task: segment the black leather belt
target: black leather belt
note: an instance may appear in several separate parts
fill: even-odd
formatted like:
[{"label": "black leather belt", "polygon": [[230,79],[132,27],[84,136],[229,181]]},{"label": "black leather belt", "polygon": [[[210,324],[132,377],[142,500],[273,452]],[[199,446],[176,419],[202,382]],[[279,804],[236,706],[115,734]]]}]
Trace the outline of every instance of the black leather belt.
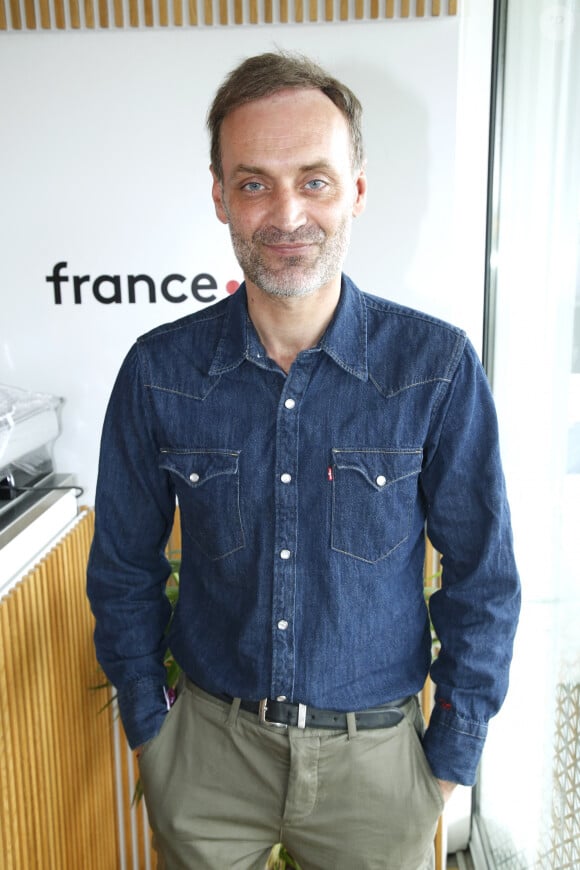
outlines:
[{"label": "black leather belt", "polygon": [[[310,727],[324,729],[348,730],[347,713],[320,709],[302,704],[295,704],[266,699],[258,702],[241,700],[240,709],[257,715],[260,723],[264,725],[284,728],[290,726],[302,728]],[[401,708],[411,700],[413,695],[390,702],[383,706],[354,713],[357,730],[390,728],[399,724],[403,719],[405,714]]]}]

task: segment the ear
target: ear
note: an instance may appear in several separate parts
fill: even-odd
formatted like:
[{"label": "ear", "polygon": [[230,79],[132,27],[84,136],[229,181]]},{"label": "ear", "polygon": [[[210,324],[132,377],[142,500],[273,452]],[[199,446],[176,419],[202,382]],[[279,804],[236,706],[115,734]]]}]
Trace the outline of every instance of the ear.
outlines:
[{"label": "ear", "polygon": [[356,217],[362,213],[366,204],[367,182],[364,165],[358,172],[355,178],[355,190],[356,194],[352,211],[353,217]]},{"label": "ear", "polygon": [[212,188],[212,197],[214,204],[216,214],[218,219],[223,223],[228,225],[229,221],[224,203],[223,185],[218,178],[212,166],[210,166],[210,171],[213,179]]}]

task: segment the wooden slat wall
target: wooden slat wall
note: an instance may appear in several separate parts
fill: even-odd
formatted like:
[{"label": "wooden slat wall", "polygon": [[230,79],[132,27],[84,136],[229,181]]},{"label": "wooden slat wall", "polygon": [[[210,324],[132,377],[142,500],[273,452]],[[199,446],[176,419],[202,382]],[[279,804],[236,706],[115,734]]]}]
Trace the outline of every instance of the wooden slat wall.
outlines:
[{"label": "wooden slat wall", "polygon": [[97,715],[105,699],[104,693],[89,690],[101,679],[95,658],[92,638],[93,622],[85,593],[86,564],[93,531],[93,513],[86,512],[73,529],[0,603],[0,864],[4,870],[28,870],[34,868],[109,870],[120,867],[119,862],[111,715]]},{"label": "wooden slat wall", "polygon": [[71,30],[86,29],[215,26],[251,24],[321,22],[437,17],[446,15],[455,16],[458,11],[458,0],[0,0],[0,30],[22,31],[31,30]]},{"label": "wooden slat wall", "polygon": [[120,844],[120,850],[124,858],[124,866],[137,870],[148,870],[156,864],[155,854],[152,847],[152,839],[144,800],[135,800],[136,787],[139,777],[139,769],[135,754],[131,751],[119,719],[117,719],[115,726],[118,730],[117,784],[120,789],[120,822],[122,826],[123,838]]}]

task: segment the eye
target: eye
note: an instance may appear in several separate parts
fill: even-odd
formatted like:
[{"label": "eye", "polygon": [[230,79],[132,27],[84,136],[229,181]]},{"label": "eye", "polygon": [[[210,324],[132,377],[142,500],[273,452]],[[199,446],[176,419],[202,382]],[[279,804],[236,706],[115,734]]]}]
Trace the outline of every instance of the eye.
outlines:
[{"label": "eye", "polygon": [[306,189],[315,191],[324,189],[328,183],[321,179],[314,179],[309,181],[305,185]]},{"label": "eye", "polygon": [[258,192],[264,189],[264,185],[259,182],[255,181],[250,181],[243,185],[242,185],[241,189],[252,193],[254,192]]}]

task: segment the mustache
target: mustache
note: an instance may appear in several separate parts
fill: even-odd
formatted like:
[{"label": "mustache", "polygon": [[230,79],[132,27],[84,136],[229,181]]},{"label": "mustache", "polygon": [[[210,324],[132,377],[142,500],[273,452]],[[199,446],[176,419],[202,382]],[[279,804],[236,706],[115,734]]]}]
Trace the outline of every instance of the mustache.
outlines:
[{"label": "mustache", "polygon": [[256,231],[253,236],[253,241],[268,245],[293,244],[315,244],[323,242],[327,236],[322,229],[318,227],[307,227],[301,227],[291,233],[287,233],[280,230],[275,227],[266,227]]}]

